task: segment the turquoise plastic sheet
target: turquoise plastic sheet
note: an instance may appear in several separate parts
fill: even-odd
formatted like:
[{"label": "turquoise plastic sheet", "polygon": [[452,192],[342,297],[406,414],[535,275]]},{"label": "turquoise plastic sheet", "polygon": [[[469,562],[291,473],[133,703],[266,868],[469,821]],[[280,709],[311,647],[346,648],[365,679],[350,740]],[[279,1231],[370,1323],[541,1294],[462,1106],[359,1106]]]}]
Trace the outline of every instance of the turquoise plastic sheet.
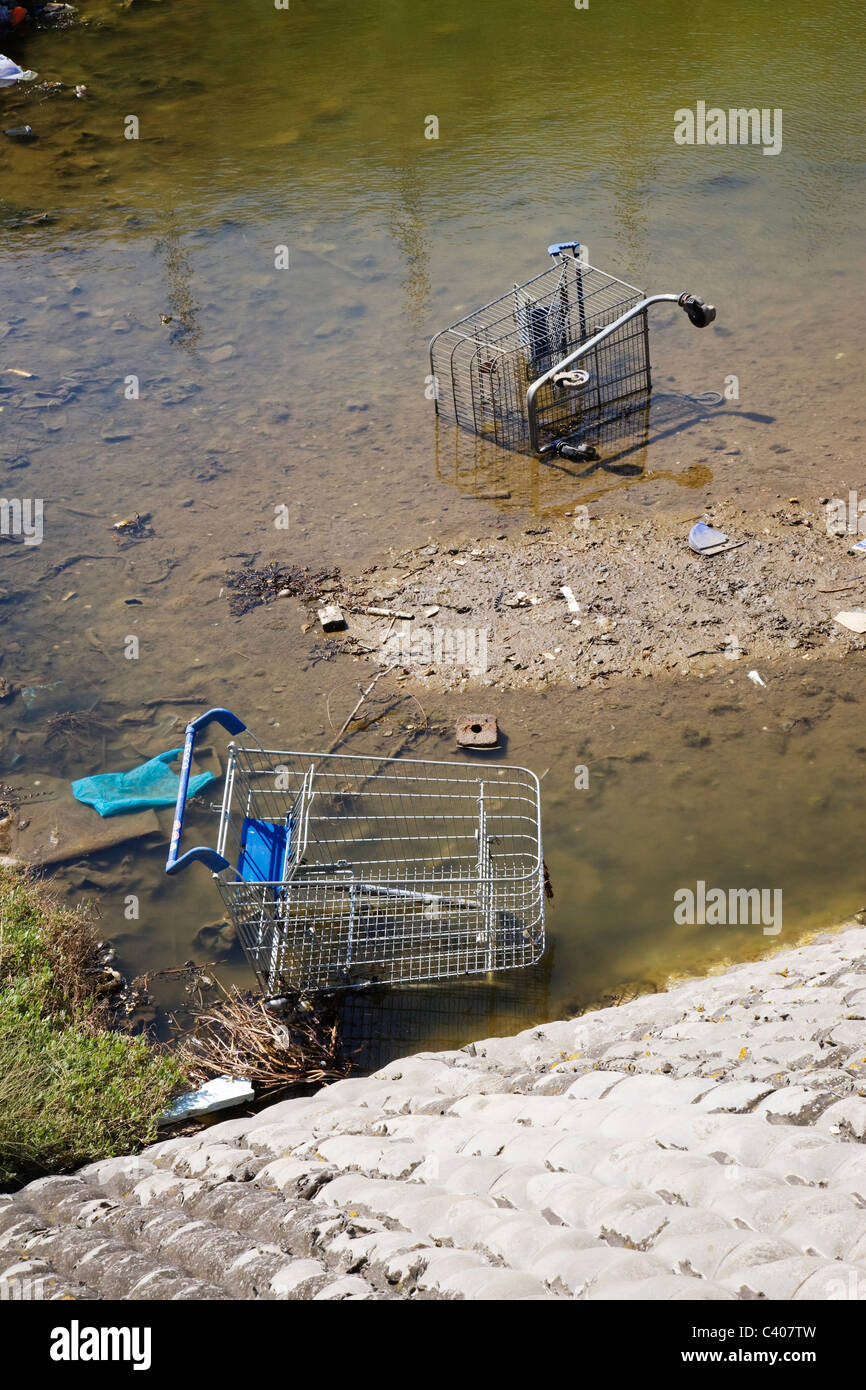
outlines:
[{"label": "turquoise plastic sheet", "polygon": [[[104,817],[152,807],[176,805],[180,778],[168,765],[183,753],[182,747],[167,751],[139,766],[125,772],[94,775],[74,781],[71,785],[73,796],[83,803],[91,805]],[[190,778],[188,796],[193,796],[215,780],[213,772],[205,772]]]}]

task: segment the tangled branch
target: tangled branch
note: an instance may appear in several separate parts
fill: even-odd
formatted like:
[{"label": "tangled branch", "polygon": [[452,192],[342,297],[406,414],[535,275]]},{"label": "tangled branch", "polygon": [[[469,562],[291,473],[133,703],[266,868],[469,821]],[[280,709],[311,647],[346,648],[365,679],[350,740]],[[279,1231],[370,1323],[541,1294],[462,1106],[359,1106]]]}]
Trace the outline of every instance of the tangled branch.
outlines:
[{"label": "tangled branch", "polygon": [[193,1028],[178,1048],[180,1059],[188,1068],[194,1080],[200,1084],[217,1075],[248,1078],[260,1092],[265,1093],[299,1084],[319,1084],[338,1079],[348,1074],[350,1064],[341,1054],[338,1017],[318,1014],[303,999],[281,1017],[271,1012],[263,1000],[234,987],[228,992],[220,985],[223,998],[209,1010],[196,1013]]}]

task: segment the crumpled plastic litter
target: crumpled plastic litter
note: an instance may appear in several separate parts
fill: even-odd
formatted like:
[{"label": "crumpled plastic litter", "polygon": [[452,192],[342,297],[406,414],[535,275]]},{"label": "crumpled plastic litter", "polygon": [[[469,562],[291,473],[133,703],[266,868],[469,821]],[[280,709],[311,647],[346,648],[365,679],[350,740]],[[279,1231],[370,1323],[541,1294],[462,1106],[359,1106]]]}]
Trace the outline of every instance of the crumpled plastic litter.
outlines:
[{"label": "crumpled plastic litter", "polygon": [[[75,799],[92,806],[104,817],[151,807],[175,805],[181,778],[167,765],[183,753],[183,748],[175,748],[161,754],[145,763],[126,772],[93,775],[72,782],[71,789]],[[214,773],[207,771],[190,778],[187,796],[193,796],[215,780]]]},{"label": "crumpled plastic litter", "polygon": [[838,623],[854,633],[861,634],[866,633],[866,613],[862,610],[852,610],[837,613],[834,617],[834,621]]},{"label": "crumpled plastic litter", "polygon": [[[0,88],[15,86],[19,83],[34,79],[38,74],[32,70],[24,70],[12,60],[0,53]],[[0,11],[4,7],[0,6]]]},{"label": "crumpled plastic litter", "polygon": [[717,550],[727,545],[729,538],[727,534],[703,522],[699,522],[691,528],[688,539],[690,548],[697,553],[713,554]]}]

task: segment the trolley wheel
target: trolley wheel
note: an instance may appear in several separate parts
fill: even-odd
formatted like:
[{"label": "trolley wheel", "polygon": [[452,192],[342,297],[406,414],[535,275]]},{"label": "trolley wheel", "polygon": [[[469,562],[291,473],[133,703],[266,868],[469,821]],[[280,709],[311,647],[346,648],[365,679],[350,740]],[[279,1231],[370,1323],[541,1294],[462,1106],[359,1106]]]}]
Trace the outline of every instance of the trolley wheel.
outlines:
[{"label": "trolley wheel", "polygon": [[563,370],[554,375],[554,385],[562,390],[582,389],[590,382],[590,373],[585,370]]},{"label": "trolley wheel", "polygon": [[585,442],[574,445],[564,441],[557,441],[555,448],[558,455],[565,458],[583,462],[597,461],[600,456],[593,445]]}]

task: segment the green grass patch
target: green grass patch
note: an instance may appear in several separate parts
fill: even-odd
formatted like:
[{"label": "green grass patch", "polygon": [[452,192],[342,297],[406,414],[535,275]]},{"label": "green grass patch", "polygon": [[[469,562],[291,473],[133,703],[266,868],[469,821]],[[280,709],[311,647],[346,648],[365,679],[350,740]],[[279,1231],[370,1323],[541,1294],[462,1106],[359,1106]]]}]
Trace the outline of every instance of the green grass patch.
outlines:
[{"label": "green grass patch", "polygon": [[97,936],[86,912],[57,906],[44,885],[15,870],[0,867],[0,1183],[6,1187],[102,1158],[132,1151],[155,1139],[157,1116],[177,1092],[188,1088],[187,1074],[173,1054],[142,1037],[111,1030],[108,1006],[93,990],[98,977]]}]

